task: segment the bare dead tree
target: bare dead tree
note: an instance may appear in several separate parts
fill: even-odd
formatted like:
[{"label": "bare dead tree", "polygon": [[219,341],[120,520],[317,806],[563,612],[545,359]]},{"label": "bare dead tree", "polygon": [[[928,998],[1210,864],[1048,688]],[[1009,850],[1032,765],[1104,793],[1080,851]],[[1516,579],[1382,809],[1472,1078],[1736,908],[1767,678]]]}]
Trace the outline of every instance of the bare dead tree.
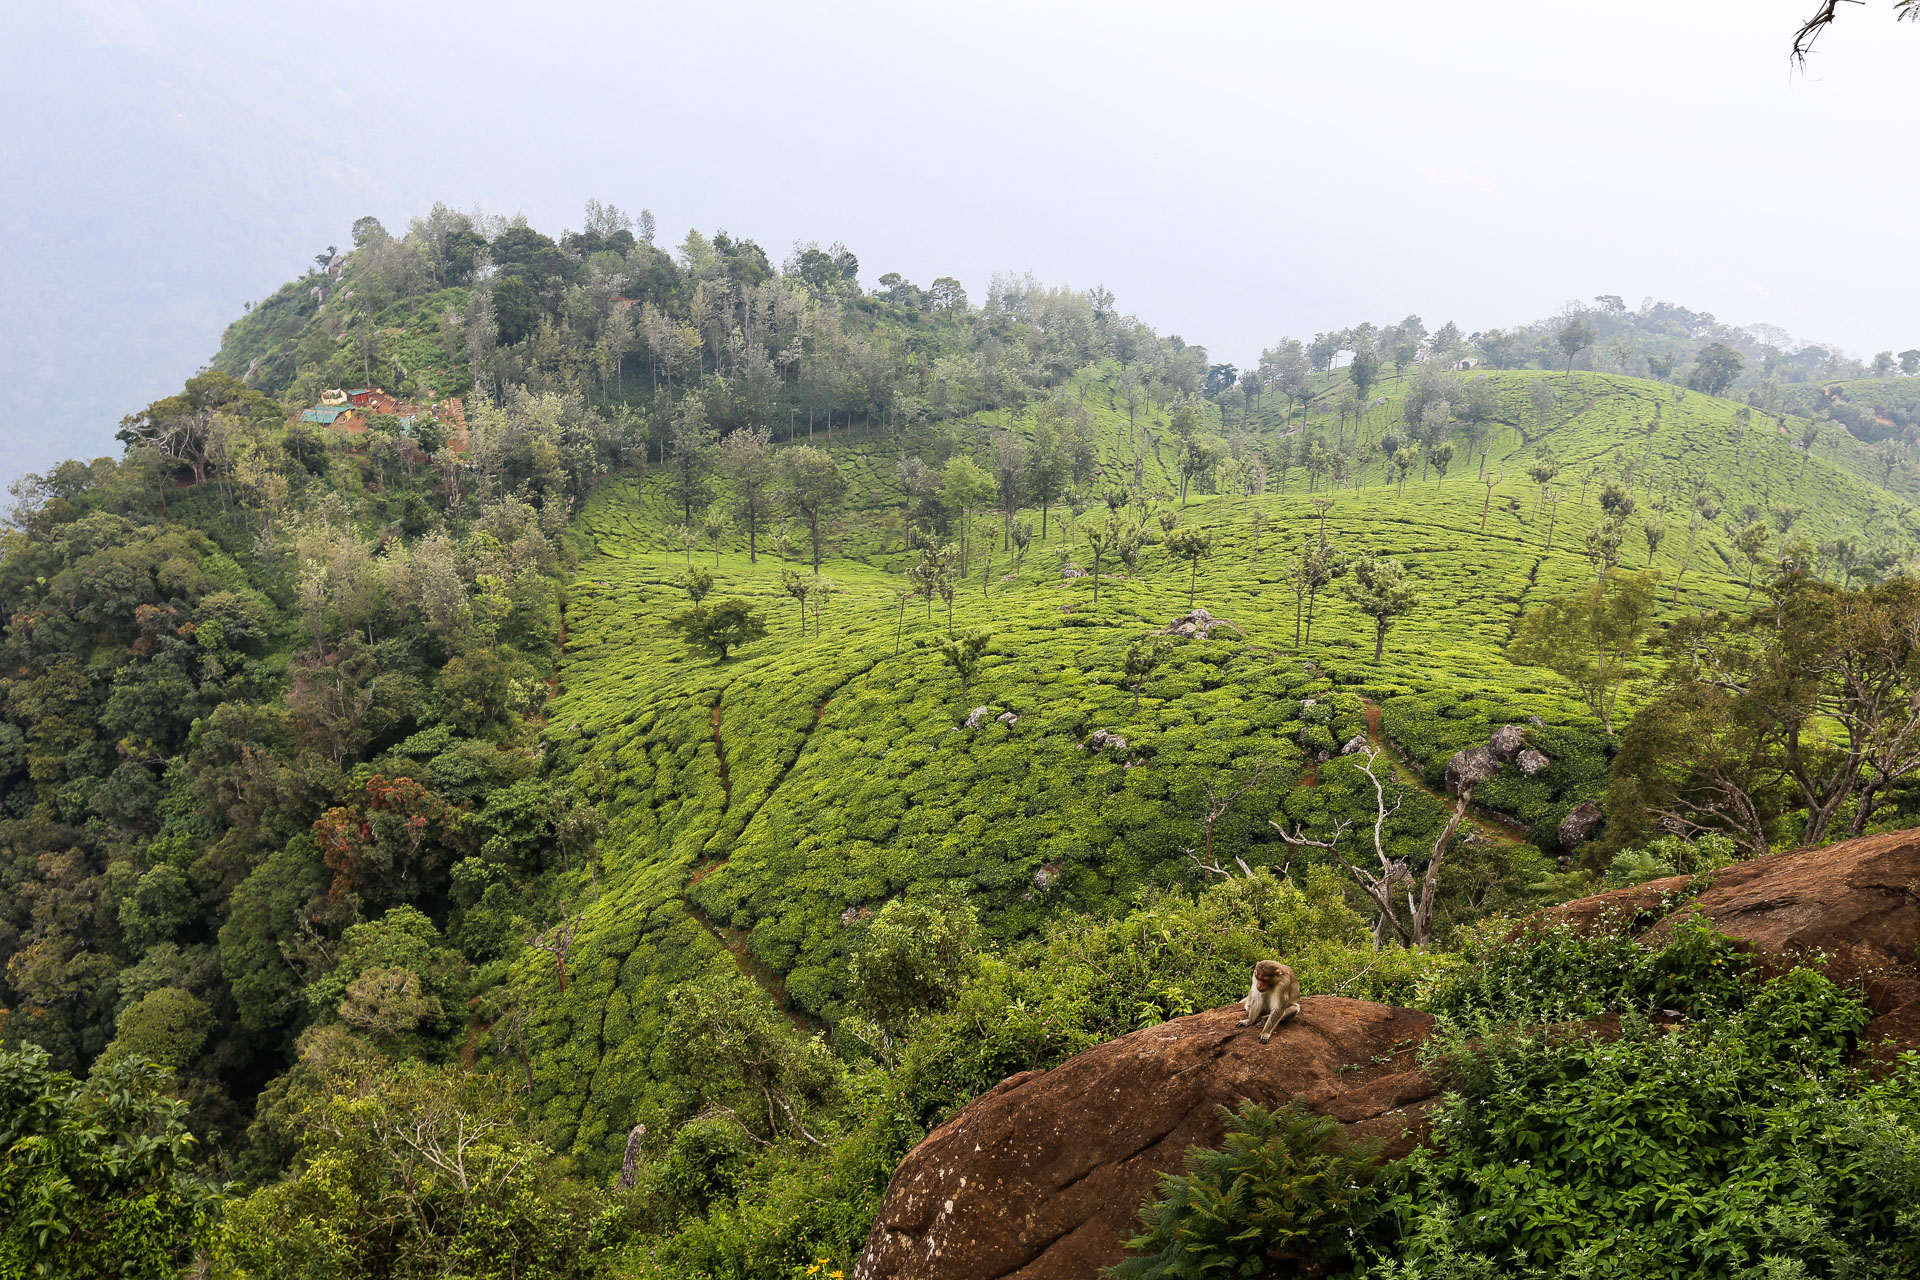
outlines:
[{"label": "bare dead tree", "polygon": [[[1305,837],[1298,822],[1290,833],[1279,821],[1269,821],[1289,845],[1325,849],[1345,868],[1379,911],[1373,930],[1375,948],[1385,945],[1389,930],[1405,946],[1428,946],[1432,940],[1432,909],[1449,844],[1471,800],[1472,784],[1461,787],[1454,810],[1435,842],[1416,897],[1414,880],[1406,860],[1392,857],[1384,846],[1384,825],[1400,809],[1405,797],[1397,791],[1389,804],[1388,789],[1375,769],[1380,750],[1369,746],[1358,766],[1373,784],[1376,796],[1376,815],[1372,830],[1372,844],[1379,871],[1355,865],[1341,850],[1340,843],[1350,824],[1337,820],[1331,837],[1324,840]],[[1406,911],[1404,920],[1394,900],[1404,894]]]},{"label": "bare dead tree", "polygon": [[[1231,869],[1222,866],[1217,859],[1204,859],[1191,847],[1182,846],[1182,851],[1193,865],[1203,873],[1231,878],[1233,873]],[[1236,855],[1234,861],[1244,875],[1251,878],[1254,872],[1241,856]]]},{"label": "bare dead tree", "polygon": [[515,1003],[494,1026],[493,1031],[496,1046],[519,1060],[522,1065],[527,1093],[531,1095],[534,1089],[534,1080],[531,1068],[530,1044],[526,1026],[526,1012],[523,1006]]},{"label": "bare dead tree", "polygon": [[578,927],[583,919],[584,911],[568,915],[564,914],[560,922],[528,939],[528,946],[548,953],[554,957],[559,991],[564,992],[568,983],[567,968],[568,958]]},{"label": "bare dead tree", "polygon": [[[1819,35],[1836,21],[1840,3],[1864,4],[1865,0],[1822,0],[1813,15],[1796,31],[1791,56],[1794,63],[1803,70]],[[1896,20],[1909,20],[1920,21],[1920,0],[1895,0]]]},{"label": "bare dead tree", "polygon": [[637,1169],[638,1159],[647,1130],[645,1124],[636,1124],[630,1131],[626,1144],[621,1171],[616,1188],[621,1191],[632,1190],[637,1180]]},{"label": "bare dead tree", "polygon": [[[1230,873],[1220,869],[1214,850],[1214,831],[1216,823],[1230,812],[1237,801],[1265,781],[1275,768],[1272,761],[1262,761],[1255,765],[1252,773],[1237,786],[1231,784],[1217,785],[1211,777],[1204,783],[1207,799],[1206,809],[1201,818],[1204,831],[1204,863],[1190,850],[1185,851],[1201,870],[1214,874],[1226,875]],[[1236,856],[1236,860],[1244,870],[1247,865]]]}]

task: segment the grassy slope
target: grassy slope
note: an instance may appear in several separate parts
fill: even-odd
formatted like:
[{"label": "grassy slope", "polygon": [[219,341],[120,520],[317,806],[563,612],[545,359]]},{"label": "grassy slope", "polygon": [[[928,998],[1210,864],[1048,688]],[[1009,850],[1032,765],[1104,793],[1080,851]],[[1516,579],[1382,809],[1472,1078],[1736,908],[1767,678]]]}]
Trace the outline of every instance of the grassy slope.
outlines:
[{"label": "grassy slope", "polygon": [[[1155,547],[1139,580],[1108,579],[1095,606],[1090,581],[1058,579],[1059,523],[1010,581],[1001,555],[984,597],[978,564],[955,605],[956,628],[991,627],[995,638],[974,688],[964,696],[936,650],[946,619],[898,604],[904,581],[891,440],[839,439],[831,444],[856,486],[823,571],[836,585],[818,635],[801,629],[772,554],[750,565],[741,538],[720,554],[715,595],[740,594],[764,606],[772,633],[725,664],[690,655],[663,620],[683,605],[684,553],[667,550],[673,511],[661,476],[613,481],[594,496],[578,527],[592,545],[572,588],[561,690],[549,713],[561,765],[610,810],[613,822],[564,995],[543,969],[526,971],[539,1095],[558,1136],[598,1164],[615,1159],[626,1127],[649,1114],[649,1061],[672,983],[736,962],[803,1016],[835,1014],[848,918],[899,894],[959,885],[974,896],[1002,937],[1030,930],[1061,909],[1115,912],[1140,885],[1195,880],[1182,848],[1202,845],[1207,791],[1255,783],[1216,828],[1216,847],[1257,864],[1287,860],[1266,819],[1358,804],[1349,764],[1313,765],[1313,749],[1363,729],[1363,696],[1383,705],[1386,730],[1428,771],[1499,723],[1538,714],[1550,726],[1535,737],[1556,762],[1537,779],[1500,779],[1485,798],[1542,831],[1604,783],[1604,749],[1589,715],[1550,674],[1508,665],[1500,651],[1526,603],[1579,588],[1592,574],[1579,545],[1599,514],[1578,500],[1582,470],[1646,457],[1657,493],[1679,476],[1706,475],[1729,510],[1770,500],[1808,508],[1795,533],[1825,538],[1873,508],[1913,528],[1913,508],[1868,483],[1865,450],[1805,460],[1768,419],[1741,433],[1727,403],[1623,377],[1495,374],[1509,419],[1531,423],[1527,383],[1548,378],[1560,393],[1564,421],[1530,444],[1511,428],[1492,435],[1488,470],[1500,475],[1484,533],[1477,460],[1396,492],[1370,473],[1361,489],[1335,492],[1326,532],[1349,550],[1399,555],[1419,579],[1426,605],[1392,632],[1385,663],[1371,664],[1371,624],[1336,594],[1323,596],[1311,647],[1292,653],[1294,599],[1283,583],[1283,553],[1310,536],[1315,516],[1298,470],[1283,495],[1195,498],[1182,523],[1213,528],[1216,550],[1201,569],[1197,600],[1248,634],[1183,646],[1148,684],[1137,714],[1119,668],[1128,644],[1186,610],[1187,573]],[[1706,549],[1731,541],[1723,528],[1704,539],[1680,607],[1738,603],[1744,579]],[[1543,438],[1561,459],[1563,500],[1551,553],[1525,468]],[[1100,424],[1105,473],[1130,475],[1125,409],[1094,379],[1084,399]],[[1534,854],[1482,839],[1455,859],[1462,885],[1492,880]],[[1414,792],[1394,831],[1409,853],[1430,841],[1440,804]],[[1684,493],[1655,564],[1671,576],[1686,545]],[[1016,712],[1018,723],[968,732],[955,727],[975,704]],[[1122,757],[1080,748],[1093,728],[1116,730],[1131,743]],[[1148,490],[1175,486],[1148,448]],[[1626,563],[1646,563],[1635,521]],[[1251,515],[1270,520],[1256,557]],[[1398,417],[1390,402],[1367,429]],[[998,522],[980,518],[979,546]]]}]

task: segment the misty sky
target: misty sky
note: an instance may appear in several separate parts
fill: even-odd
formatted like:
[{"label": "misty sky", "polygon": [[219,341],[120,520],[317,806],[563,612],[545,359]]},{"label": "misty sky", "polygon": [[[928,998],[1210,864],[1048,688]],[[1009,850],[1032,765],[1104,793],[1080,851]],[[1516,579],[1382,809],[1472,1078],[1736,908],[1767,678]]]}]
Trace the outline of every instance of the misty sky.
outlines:
[{"label": "misty sky", "polygon": [[110,452],[118,418],[177,386],[216,350],[222,326],[373,212],[396,232],[432,202],[525,215],[551,235],[578,224],[586,197],[654,211],[667,244],[693,226],[756,238],[777,263],[796,239],[843,240],[859,254],[867,283],[892,269],[921,284],[950,273],[980,296],[995,270],[1114,290],[1123,309],[1243,365],[1279,337],[1415,313],[1472,329],[1537,319],[1571,298],[1656,295],[1740,323],[1763,321],[1862,353],[1920,345],[1912,106],[1920,28],[1892,22],[1890,0],[1846,8],[1806,76],[1788,67],[1790,34],[1814,0],[1623,0],[1609,5],[1196,3],[643,4],[349,3],[54,3],[6,5],[0,35],[11,56],[0,90],[1,481],[64,457]]}]

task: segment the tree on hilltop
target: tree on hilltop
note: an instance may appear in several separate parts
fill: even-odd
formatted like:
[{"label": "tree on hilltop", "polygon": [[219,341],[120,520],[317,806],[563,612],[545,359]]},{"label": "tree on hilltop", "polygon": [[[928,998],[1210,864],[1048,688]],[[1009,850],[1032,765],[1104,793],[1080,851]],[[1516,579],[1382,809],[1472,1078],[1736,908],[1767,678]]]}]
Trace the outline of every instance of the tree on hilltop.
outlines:
[{"label": "tree on hilltop", "polygon": [[147,449],[169,462],[186,465],[192,472],[195,486],[207,483],[218,420],[228,418],[263,426],[279,422],[280,409],[267,397],[227,374],[209,370],[188,379],[181,393],[152,402],[144,409],[123,419],[115,436],[131,451]]},{"label": "tree on hilltop", "polygon": [[728,658],[732,649],[763,637],[766,633],[765,623],[746,600],[735,596],[716,602],[712,607],[696,604],[671,619],[669,625],[681,632],[695,648],[714,654],[723,662]]},{"label": "tree on hilltop", "polygon": [[1190,580],[1189,607],[1193,606],[1197,585],[1197,568],[1200,561],[1210,555],[1213,543],[1211,534],[1204,529],[1174,529],[1166,536],[1165,543],[1170,553],[1177,558],[1185,560],[1190,564]]},{"label": "tree on hilltop", "polygon": [[1596,339],[1596,334],[1591,324],[1582,317],[1576,317],[1558,331],[1554,337],[1566,357],[1566,372],[1570,378],[1572,362],[1579,352],[1592,346]]},{"label": "tree on hilltop", "polygon": [[1410,613],[1420,605],[1420,597],[1414,585],[1407,577],[1404,565],[1396,559],[1366,554],[1353,563],[1351,578],[1343,587],[1349,601],[1361,612],[1374,620],[1376,630],[1375,663],[1383,657],[1385,639],[1393,620]]},{"label": "tree on hilltop", "polygon": [[1639,672],[1637,660],[1652,621],[1657,572],[1630,573],[1610,568],[1602,578],[1578,595],[1553,598],[1525,613],[1506,652],[1512,662],[1551,669],[1575,687],[1606,733],[1611,735],[1620,689]]},{"label": "tree on hilltop", "polygon": [[1689,387],[1709,395],[1720,395],[1738,376],[1744,366],[1744,359],[1739,351],[1720,342],[1714,342],[1705,347],[1699,354],[1686,382]]},{"label": "tree on hilltop", "polygon": [[817,574],[821,560],[821,519],[839,505],[847,491],[847,481],[830,454],[813,446],[799,445],[784,450],[780,456],[780,473],[783,495],[796,514],[806,521],[809,532],[813,569]]},{"label": "tree on hilltop", "polygon": [[766,427],[736,428],[721,441],[720,465],[727,482],[736,513],[745,525],[749,536],[750,563],[757,563],[757,537],[760,523],[771,500],[772,485],[774,481],[770,432]]}]

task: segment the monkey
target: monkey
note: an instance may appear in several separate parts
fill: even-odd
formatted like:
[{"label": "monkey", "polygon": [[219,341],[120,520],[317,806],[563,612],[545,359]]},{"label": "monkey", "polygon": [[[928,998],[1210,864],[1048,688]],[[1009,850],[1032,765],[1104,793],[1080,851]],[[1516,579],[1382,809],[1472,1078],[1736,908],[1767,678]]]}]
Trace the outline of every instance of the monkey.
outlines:
[{"label": "monkey", "polygon": [[1260,1043],[1267,1043],[1275,1026],[1300,1012],[1298,980],[1291,968],[1275,960],[1261,960],[1254,968],[1251,986],[1242,1003],[1248,1015],[1236,1023],[1236,1027],[1245,1027],[1265,1018],[1260,1037]]}]

